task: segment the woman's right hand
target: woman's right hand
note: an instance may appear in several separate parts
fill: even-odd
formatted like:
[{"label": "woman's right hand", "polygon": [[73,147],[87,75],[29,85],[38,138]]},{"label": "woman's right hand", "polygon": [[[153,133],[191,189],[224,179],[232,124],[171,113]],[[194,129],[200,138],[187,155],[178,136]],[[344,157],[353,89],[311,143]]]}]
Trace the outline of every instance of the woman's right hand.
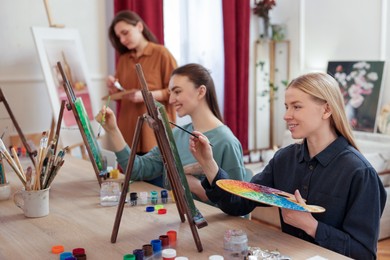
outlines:
[{"label": "woman's right hand", "polygon": [[103,107],[95,117],[95,120],[102,125],[103,129],[108,133],[112,132],[118,129],[118,127],[116,121],[116,117],[114,113],[109,107],[105,106],[103,106]]},{"label": "woman's right hand", "polygon": [[116,93],[120,91],[114,86],[114,84],[117,80],[114,76],[110,75],[107,77],[107,81],[106,81],[109,92],[110,95]]}]

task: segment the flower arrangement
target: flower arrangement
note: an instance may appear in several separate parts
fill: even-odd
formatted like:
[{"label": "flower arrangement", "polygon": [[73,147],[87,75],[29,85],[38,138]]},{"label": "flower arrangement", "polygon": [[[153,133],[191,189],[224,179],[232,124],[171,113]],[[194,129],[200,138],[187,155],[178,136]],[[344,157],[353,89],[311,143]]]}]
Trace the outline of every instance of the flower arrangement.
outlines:
[{"label": "flower arrangement", "polygon": [[269,20],[269,11],[276,5],[276,1],[274,0],[263,0],[257,1],[255,0],[255,6],[253,9],[254,14],[267,20]]},{"label": "flower arrangement", "polygon": [[378,73],[374,71],[370,71],[371,67],[369,63],[363,61],[361,62],[357,62],[352,65],[352,70],[347,74],[344,70],[343,65],[338,65],[334,76],[340,85],[340,89],[342,93],[344,98],[346,111],[348,119],[350,122],[351,126],[355,127],[358,122],[355,113],[357,108],[359,108],[363,103],[365,99],[365,96],[370,96],[372,92],[374,87],[374,83],[379,79]]},{"label": "flower arrangement", "polygon": [[274,0],[255,0],[255,6],[253,9],[253,13],[259,17],[262,18],[264,24],[263,27],[263,33],[260,33],[260,37],[263,38],[269,38],[269,30],[270,22],[269,11],[276,5],[276,1]]}]

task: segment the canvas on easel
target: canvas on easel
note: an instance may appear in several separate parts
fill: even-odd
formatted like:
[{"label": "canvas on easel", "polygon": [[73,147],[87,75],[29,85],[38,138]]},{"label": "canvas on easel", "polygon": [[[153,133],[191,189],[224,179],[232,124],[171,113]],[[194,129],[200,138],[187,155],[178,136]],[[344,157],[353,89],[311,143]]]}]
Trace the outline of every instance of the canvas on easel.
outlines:
[{"label": "canvas on easel", "polygon": [[[142,87],[141,91],[147,109],[147,113],[138,119],[132,145],[132,147],[137,147],[140,138],[140,134],[143,123],[146,121],[154,131],[161,154],[167,171],[167,175],[174,195],[177,208],[182,222],[186,222],[184,215],[186,215],[199,253],[203,250],[201,242],[196,228],[201,228],[207,226],[207,222],[196,207],[192,196],[176,146],[166,113],[163,105],[155,101],[151,93],[148,89],[146,81],[140,64],[136,64],[137,75]],[[122,190],[111,238],[111,242],[115,243],[116,241],[127,193],[130,185],[124,185]],[[129,183],[131,179],[131,174],[136,154],[136,149],[132,149],[130,155],[128,165],[126,170],[124,183]]]},{"label": "canvas on easel", "polygon": [[68,110],[72,111],[76,121],[85,146],[88,152],[89,157],[92,164],[98,181],[100,186],[103,177],[105,179],[107,172],[107,165],[106,161],[103,156],[93,130],[81,97],[76,97],[75,93],[74,93],[72,84],[70,83],[64,70],[61,64],[61,62],[57,62],[57,65],[63,79],[63,86],[68,100],[67,107]]}]

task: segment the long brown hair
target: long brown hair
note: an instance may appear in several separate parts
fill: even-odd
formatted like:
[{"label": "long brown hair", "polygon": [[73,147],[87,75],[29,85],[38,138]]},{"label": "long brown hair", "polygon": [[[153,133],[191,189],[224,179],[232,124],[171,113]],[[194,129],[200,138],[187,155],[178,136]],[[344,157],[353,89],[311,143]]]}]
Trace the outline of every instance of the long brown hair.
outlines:
[{"label": "long brown hair", "polygon": [[154,34],[151,32],[149,28],[142,19],[137,13],[131,11],[125,10],[126,11],[122,11],[118,12],[112,21],[108,31],[108,35],[112,45],[120,55],[130,51],[129,49],[120,42],[120,40],[115,33],[114,27],[118,22],[122,21],[129,24],[134,26],[139,22],[143,23],[143,28],[144,28],[142,33],[146,40],[151,42],[158,43],[158,41]]},{"label": "long brown hair", "polygon": [[331,124],[335,129],[338,134],[344,136],[347,140],[350,145],[359,150],[354,139],[351,127],[348,122],[346,114],[344,105],[344,101],[340,90],[338,82],[331,76],[325,73],[309,73],[301,76],[295,79],[290,82],[287,88],[296,88],[311,96],[313,99],[322,101],[328,103],[332,113],[331,118]]},{"label": "long brown hair", "polygon": [[214,82],[211,76],[209,71],[200,64],[190,63],[177,68],[172,72],[171,76],[176,75],[187,76],[190,81],[194,83],[196,89],[203,85],[207,88],[206,94],[206,101],[210,109],[215,116],[223,123],[223,119],[220,112],[216,95],[215,87]]}]

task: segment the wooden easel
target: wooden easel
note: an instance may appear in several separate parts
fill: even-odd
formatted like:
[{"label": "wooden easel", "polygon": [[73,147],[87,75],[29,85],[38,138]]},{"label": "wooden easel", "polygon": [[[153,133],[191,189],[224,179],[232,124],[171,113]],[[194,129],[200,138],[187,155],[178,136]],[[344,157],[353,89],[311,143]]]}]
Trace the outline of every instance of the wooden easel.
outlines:
[{"label": "wooden easel", "polygon": [[50,27],[63,28],[65,27],[65,25],[59,24],[54,24],[53,21],[52,17],[51,12],[48,1],[50,0],[44,0],[44,2],[46,13],[48,17],[49,25]]},{"label": "wooden easel", "polygon": [[[151,92],[149,92],[145,78],[140,64],[136,64],[137,75],[142,87],[142,94],[148,113],[138,118],[135,133],[132,144],[133,148],[138,146],[141,131],[143,123],[147,121],[150,127],[154,130],[159,148],[161,152],[164,163],[167,169],[167,175],[173,191],[177,208],[182,222],[186,222],[184,215],[186,215],[198,250],[200,253],[203,249],[196,227],[201,228],[207,226],[207,222],[196,208],[192,197],[176,147],[164,108],[161,104],[156,104]],[[136,149],[132,149],[129,159],[128,165],[126,170],[124,183],[121,194],[111,238],[111,242],[115,243],[116,241],[123,212],[126,197],[129,187],[127,184],[131,179],[131,174],[133,167],[136,154]]]},{"label": "wooden easel", "polygon": [[[57,65],[63,79],[63,85],[69,102],[65,105],[67,109],[72,111],[74,115],[82,137],[83,141],[88,152],[89,158],[93,166],[99,185],[101,185],[102,179],[106,177],[107,173],[107,166],[105,161],[102,156],[95,137],[89,122],[88,116],[86,114],[84,106],[81,99],[77,98],[73,90],[73,88],[66,75],[64,71],[60,62],[57,62]],[[63,106],[61,109],[63,110]]]},{"label": "wooden easel", "polygon": [[35,161],[34,157],[37,155],[37,151],[36,150],[32,151],[20,127],[15,118],[3,93],[1,87],[0,89],[0,102],[3,102],[6,109],[14,125],[23,144],[26,149],[31,160],[34,166],[35,166]]}]

